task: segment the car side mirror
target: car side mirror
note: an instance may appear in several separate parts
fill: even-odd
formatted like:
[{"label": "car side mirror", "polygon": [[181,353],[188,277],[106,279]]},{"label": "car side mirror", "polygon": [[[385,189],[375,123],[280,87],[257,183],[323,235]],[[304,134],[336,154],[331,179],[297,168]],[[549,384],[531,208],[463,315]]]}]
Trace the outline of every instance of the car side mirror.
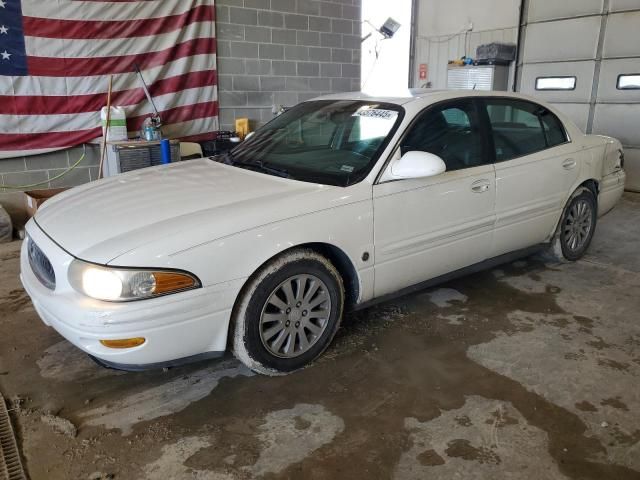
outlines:
[{"label": "car side mirror", "polygon": [[399,160],[392,164],[391,169],[391,176],[395,179],[413,179],[430,177],[438,175],[446,171],[446,165],[440,157],[431,153],[419,151],[408,151]]}]

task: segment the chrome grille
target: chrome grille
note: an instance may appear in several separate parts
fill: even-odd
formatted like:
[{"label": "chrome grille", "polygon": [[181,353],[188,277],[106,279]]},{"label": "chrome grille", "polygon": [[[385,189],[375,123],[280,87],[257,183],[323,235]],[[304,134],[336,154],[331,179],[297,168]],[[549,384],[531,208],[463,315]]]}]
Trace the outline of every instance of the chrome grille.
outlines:
[{"label": "chrome grille", "polygon": [[56,282],[55,273],[51,264],[47,257],[35,243],[30,238],[28,241],[28,256],[30,265],[33,271],[36,276],[44,286],[52,290],[55,289]]}]

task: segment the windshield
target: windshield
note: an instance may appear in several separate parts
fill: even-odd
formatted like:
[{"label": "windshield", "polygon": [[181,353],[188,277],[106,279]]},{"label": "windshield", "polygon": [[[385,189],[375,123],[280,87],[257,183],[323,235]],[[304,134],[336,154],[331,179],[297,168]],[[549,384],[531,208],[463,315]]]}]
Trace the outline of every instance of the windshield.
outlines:
[{"label": "windshield", "polygon": [[309,182],[341,186],[347,186],[358,182],[364,178],[372,168],[400,122],[405,111],[400,106],[386,103],[344,100],[326,100],[301,103],[287,111],[258,130],[248,139],[231,151],[226,160],[230,164],[263,172]]}]

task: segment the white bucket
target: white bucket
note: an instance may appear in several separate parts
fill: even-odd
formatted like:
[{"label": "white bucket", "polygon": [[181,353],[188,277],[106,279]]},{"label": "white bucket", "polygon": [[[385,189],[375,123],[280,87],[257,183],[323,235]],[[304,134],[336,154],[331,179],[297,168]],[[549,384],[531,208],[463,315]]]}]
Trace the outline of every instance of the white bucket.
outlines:
[{"label": "white bucket", "polygon": [[[112,106],[109,122],[109,130],[107,134],[107,141],[124,141],[128,140],[126,121],[126,117],[124,107]],[[107,107],[103,107],[101,110],[101,120],[103,132],[103,137],[105,133],[107,120]]]}]

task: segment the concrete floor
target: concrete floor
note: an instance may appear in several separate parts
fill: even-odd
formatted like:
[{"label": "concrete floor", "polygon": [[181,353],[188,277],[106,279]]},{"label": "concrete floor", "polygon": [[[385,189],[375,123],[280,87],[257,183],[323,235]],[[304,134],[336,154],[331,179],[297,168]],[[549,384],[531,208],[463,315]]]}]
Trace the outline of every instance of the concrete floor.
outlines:
[{"label": "concrete floor", "polygon": [[528,258],[347,317],[333,347],[313,367],[283,378],[256,377],[231,358],[163,371],[130,374],[101,369],[40,322],[18,282],[18,242],[0,247],[0,391],[8,398],[31,480],[82,479],[221,479],[268,478],[343,479],[475,479],[499,478],[522,479],[627,479],[640,477],[640,195],[627,194],[619,207],[601,221],[588,257],[574,264],[544,264],[539,258]]}]

